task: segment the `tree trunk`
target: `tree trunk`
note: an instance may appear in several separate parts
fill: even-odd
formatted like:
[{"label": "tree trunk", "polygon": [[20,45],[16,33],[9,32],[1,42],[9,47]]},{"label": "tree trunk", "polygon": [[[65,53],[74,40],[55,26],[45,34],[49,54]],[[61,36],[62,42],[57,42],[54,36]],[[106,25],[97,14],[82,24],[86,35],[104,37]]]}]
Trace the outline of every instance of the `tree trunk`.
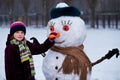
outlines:
[{"label": "tree trunk", "polygon": [[91,27],[94,28],[95,28],[95,10],[93,8],[91,11]]}]

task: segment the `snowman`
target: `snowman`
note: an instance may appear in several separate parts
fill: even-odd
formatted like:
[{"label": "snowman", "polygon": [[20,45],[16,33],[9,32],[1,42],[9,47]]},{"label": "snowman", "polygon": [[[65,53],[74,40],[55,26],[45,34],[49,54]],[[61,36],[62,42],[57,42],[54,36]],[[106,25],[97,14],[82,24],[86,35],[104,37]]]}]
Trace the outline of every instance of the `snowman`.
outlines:
[{"label": "snowman", "polygon": [[[86,37],[86,32],[85,25],[84,21],[80,18],[80,12],[77,8],[70,6],[69,6],[65,3],[58,3],[56,7],[51,10],[51,19],[48,23],[47,28],[48,28],[48,32],[50,33],[49,37],[54,38],[55,36],[55,43],[53,47],[49,50],[43,61],[42,68],[43,72],[45,76],[46,80],[90,80],[91,70],[92,72],[92,66],[98,63],[102,61],[103,59],[100,61],[100,60],[94,63],[91,63],[91,62],[87,56],[84,51],[84,47],[83,43]],[[55,33],[56,35],[56,36],[54,35]],[[118,53],[118,52],[119,51],[115,52]],[[115,49],[114,51],[116,51]]]}]

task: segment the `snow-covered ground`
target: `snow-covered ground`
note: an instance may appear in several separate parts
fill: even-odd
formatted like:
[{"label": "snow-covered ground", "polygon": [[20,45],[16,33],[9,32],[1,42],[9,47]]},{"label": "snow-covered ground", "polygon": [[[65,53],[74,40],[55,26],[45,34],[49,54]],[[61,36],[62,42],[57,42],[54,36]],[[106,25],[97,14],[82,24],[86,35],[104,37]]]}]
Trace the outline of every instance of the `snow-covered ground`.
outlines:
[{"label": "snow-covered ground", "polygon": [[[116,48],[120,49],[120,30],[112,29],[87,29],[87,37],[84,43],[85,49],[86,54],[87,54],[92,62],[96,61],[97,60],[103,56],[110,50],[114,48]],[[115,55],[112,59],[103,61],[103,62],[99,64],[94,66],[92,71],[91,80],[120,80],[120,58],[119,56],[116,60]],[[5,76],[4,63],[4,50],[6,45],[5,44],[7,36],[7,35],[9,32],[9,28],[3,26],[1,27],[0,28],[0,80],[5,80]],[[39,41],[40,43],[44,42],[44,41],[47,37],[47,32],[46,28],[28,28],[27,26],[27,32],[26,37],[29,41],[32,36],[36,37]],[[34,60],[36,73],[36,80],[45,80],[44,76],[42,72],[42,65],[43,57],[40,55],[35,55],[33,56]]]}]

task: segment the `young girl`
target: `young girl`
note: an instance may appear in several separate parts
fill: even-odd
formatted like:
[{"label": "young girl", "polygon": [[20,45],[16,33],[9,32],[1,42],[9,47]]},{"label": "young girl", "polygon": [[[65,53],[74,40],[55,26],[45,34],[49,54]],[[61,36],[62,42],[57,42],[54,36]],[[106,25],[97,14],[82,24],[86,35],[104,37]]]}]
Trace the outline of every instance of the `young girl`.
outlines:
[{"label": "young girl", "polygon": [[52,47],[54,43],[54,39],[52,39],[48,38],[43,44],[34,44],[30,42],[25,39],[26,29],[26,28],[24,23],[20,21],[17,21],[13,23],[10,26],[10,34],[8,36],[7,43],[6,41],[5,56],[5,66],[6,80],[35,80],[35,72],[33,60],[32,55],[34,55],[40,53],[46,52],[48,49]]}]

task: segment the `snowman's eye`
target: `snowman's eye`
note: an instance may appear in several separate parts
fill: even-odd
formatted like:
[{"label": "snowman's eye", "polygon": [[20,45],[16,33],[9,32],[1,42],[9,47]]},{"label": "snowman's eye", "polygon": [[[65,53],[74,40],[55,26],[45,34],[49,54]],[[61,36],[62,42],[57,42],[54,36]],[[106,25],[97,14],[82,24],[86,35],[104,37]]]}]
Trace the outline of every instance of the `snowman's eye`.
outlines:
[{"label": "snowman's eye", "polygon": [[65,25],[64,24],[63,29],[64,31],[68,31],[69,30],[69,26]]},{"label": "snowman's eye", "polygon": [[50,31],[54,31],[54,26],[50,26]]}]

